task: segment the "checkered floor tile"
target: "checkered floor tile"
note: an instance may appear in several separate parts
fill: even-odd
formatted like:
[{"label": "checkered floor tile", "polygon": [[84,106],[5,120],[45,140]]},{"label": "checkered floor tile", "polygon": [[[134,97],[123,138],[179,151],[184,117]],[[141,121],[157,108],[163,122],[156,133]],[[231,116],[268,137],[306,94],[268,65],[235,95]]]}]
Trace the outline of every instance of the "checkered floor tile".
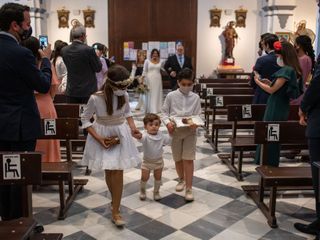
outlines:
[{"label": "checkered floor tile", "polygon": [[[176,179],[177,177],[171,155],[170,147],[165,147],[164,157],[165,161],[165,168],[163,174],[163,183],[161,190],[162,200],[156,202],[152,200],[153,179],[148,180],[147,201],[140,201],[138,196],[140,173],[139,168],[125,170],[124,183],[125,183],[121,208],[123,218],[127,221],[127,225],[121,229],[116,228],[110,221],[110,196],[105,183],[103,172],[95,172],[88,176],[84,176],[85,169],[80,167],[75,170],[75,176],[88,178],[89,182],[79,194],[69,210],[65,220],[57,220],[57,214],[59,203],[57,186],[41,187],[33,194],[34,217],[39,223],[43,224],[46,232],[54,233],[59,232],[64,233],[64,240],[125,239],[242,239],[250,240],[257,239],[313,239],[312,236],[305,235],[294,230],[293,223],[297,221],[302,222],[312,221],[315,217],[314,200],[311,193],[298,193],[288,195],[283,194],[277,205],[278,229],[271,229],[266,222],[265,218],[256,206],[244,193],[241,189],[241,185],[257,183],[258,179],[254,170],[255,166],[250,163],[250,159],[246,160],[243,168],[246,173],[244,182],[238,182],[225,165],[223,165],[204,138],[204,131],[200,129],[197,145],[197,158],[195,162],[194,189],[195,201],[191,203],[185,202],[183,193],[175,192]],[[142,123],[143,113],[135,111],[134,116],[137,126],[142,129]],[[230,151],[230,146],[226,143],[221,145],[221,150]],[[75,154],[74,160],[81,160],[81,154]],[[160,130],[165,132],[164,125]],[[137,102],[132,102],[132,108]]]}]

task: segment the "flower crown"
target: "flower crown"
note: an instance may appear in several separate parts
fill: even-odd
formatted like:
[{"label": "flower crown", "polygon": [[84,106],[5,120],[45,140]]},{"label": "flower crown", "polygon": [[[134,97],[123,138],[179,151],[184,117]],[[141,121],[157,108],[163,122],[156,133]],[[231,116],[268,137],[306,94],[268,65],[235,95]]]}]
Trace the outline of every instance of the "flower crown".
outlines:
[{"label": "flower crown", "polygon": [[282,45],[280,41],[275,41],[277,42],[274,42],[273,46],[276,51],[281,51],[282,49]]},{"label": "flower crown", "polygon": [[133,82],[134,78],[131,78],[131,77],[122,81],[116,81],[118,82],[113,81],[109,78],[107,77],[106,79],[106,83],[114,90],[123,89],[127,87]]}]

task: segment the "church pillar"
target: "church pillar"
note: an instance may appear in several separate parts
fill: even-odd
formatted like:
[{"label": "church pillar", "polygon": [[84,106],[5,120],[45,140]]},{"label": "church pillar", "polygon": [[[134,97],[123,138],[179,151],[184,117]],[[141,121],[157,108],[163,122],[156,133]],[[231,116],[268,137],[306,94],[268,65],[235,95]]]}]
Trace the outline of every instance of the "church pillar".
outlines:
[{"label": "church pillar", "polygon": [[263,14],[262,13],[264,29],[265,30],[272,33],[279,32],[285,32],[292,31],[294,27],[294,10],[296,7],[296,1],[294,0],[265,0],[263,4],[262,10]]}]

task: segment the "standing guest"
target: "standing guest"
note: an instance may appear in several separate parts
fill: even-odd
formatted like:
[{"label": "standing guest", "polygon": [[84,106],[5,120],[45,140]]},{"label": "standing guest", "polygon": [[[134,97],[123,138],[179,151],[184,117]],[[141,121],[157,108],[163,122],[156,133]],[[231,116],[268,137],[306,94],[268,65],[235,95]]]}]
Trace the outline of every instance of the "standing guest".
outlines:
[{"label": "standing guest", "polygon": [[187,127],[175,128],[175,124],[171,121],[170,117],[188,117],[201,114],[201,108],[200,99],[198,95],[192,92],[194,81],[193,73],[191,69],[185,68],[178,75],[178,81],[179,89],[169,93],[166,98],[162,110],[163,116],[163,120],[169,132],[172,136],[172,153],[179,179],[178,183],[176,187],[176,191],[183,191],[186,187],[185,198],[186,201],[193,201],[194,199],[192,191],[192,185],[194,166],[196,147],[197,136],[196,133],[197,125],[193,124]]},{"label": "standing guest", "polygon": [[146,131],[142,134],[135,136],[142,144],[143,152],[143,161],[141,165],[141,171],[140,194],[140,200],[146,200],[146,186],[150,176],[150,171],[153,171],[154,177],[154,189],[153,196],[154,200],[158,201],[162,198],[159,192],[161,184],[162,172],[164,165],[163,156],[163,149],[164,145],[168,145],[171,143],[171,139],[169,136],[162,134],[159,130],[161,123],[160,117],[155,114],[149,113],[143,118],[144,127]]},{"label": "standing guest", "polygon": [[148,90],[146,94],[145,109],[145,113],[159,113],[161,110],[163,99],[163,92],[162,81],[161,70],[163,63],[160,59],[160,54],[159,50],[155,49],[154,48],[151,52],[151,59],[149,60],[150,59],[145,60],[144,65],[142,76],[143,76],[144,81],[148,88]]},{"label": "standing guest", "polygon": [[266,55],[267,55],[267,52],[265,50],[265,46],[263,40],[266,37],[270,35],[270,33],[265,33],[261,35],[260,36],[260,40],[258,45],[259,47],[258,53],[257,51],[259,57]]},{"label": "standing guest", "polygon": [[104,53],[106,48],[103,44],[99,43],[95,43],[93,46],[94,50],[95,48],[96,53],[100,60],[102,65],[102,68],[100,72],[96,73],[97,83],[97,89],[100,90],[104,83],[104,76],[108,69],[107,65],[106,60],[103,56]]},{"label": "standing guest", "polygon": [[[87,104],[81,117],[82,123],[82,127],[86,129],[89,133],[87,139],[82,162],[93,170],[105,170],[105,175],[106,183],[109,189],[112,199],[111,205],[112,209],[112,220],[115,225],[120,227],[126,224],[120,214],[120,205],[123,188],[123,170],[137,166],[140,161],[139,154],[132,137],[130,133],[139,133],[135,125],[129,105],[129,96],[126,90],[132,81],[129,77],[129,73],[123,66],[115,65],[108,70],[105,83],[102,91],[99,91],[91,96]],[[96,118],[92,124],[90,120],[95,114]],[[119,144],[110,145],[111,141],[115,142],[119,141]]]},{"label": "standing guest", "polygon": [[171,86],[172,90],[178,89],[177,88],[177,76],[180,71],[185,68],[193,69],[192,65],[191,58],[188,57],[184,55],[184,47],[182,43],[178,43],[176,47],[176,54],[168,58],[164,66],[165,69],[169,75],[171,80]]},{"label": "standing guest", "polygon": [[91,94],[97,91],[97,84],[96,73],[101,71],[102,65],[100,60],[92,47],[87,46],[86,41],[86,28],[80,24],[76,24],[71,30],[70,34],[72,41],[71,45],[63,48],[62,52],[63,60],[67,68],[68,75],[67,80],[66,94],[68,103],[87,103],[88,100]]},{"label": "standing guest", "polygon": [[[51,87],[48,93],[43,94],[35,91],[36,102],[40,113],[40,117],[43,119],[57,119],[57,114],[53,102],[54,97],[57,91],[59,83],[53,64],[51,65],[52,75]],[[60,140],[49,140],[43,139],[41,140],[37,140],[36,151],[43,152],[42,159],[43,162],[56,162],[61,160],[60,149]],[[31,50],[36,59],[36,65],[40,68],[42,60],[38,51],[40,48],[40,44],[38,39],[34,37],[31,37],[26,40],[22,42],[22,45]]]},{"label": "standing guest", "polygon": [[[27,39],[31,34],[29,7],[14,3],[6,3],[0,9],[0,90],[0,151],[34,151],[37,138],[41,132],[40,118],[34,95],[34,91],[45,93],[49,91],[51,83],[51,66],[50,61],[51,51],[50,44],[43,50],[38,50],[42,60],[40,71],[35,62],[35,58],[30,50],[18,45],[21,41]],[[2,220],[9,220],[18,218],[22,216],[21,202],[22,192],[22,187],[17,185],[8,186],[0,186],[0,215]]]},{"label": "standing guest", "polygon": [[[310,37],[304,35],[303,35],[296,37],[294,45],[298,55],[300,64],[302,71],[302,79],[301,84],[303,85],[303,89],[305,90],[307,86],[307,82],[312,79],[311,78],[313,71],[315,63],[315,55],[314,51]],[[301,102],[303,98],[303,93],[299,98],[292,101],[291,100],[291,104],[296,104],[300,105]]]},{"label": "standing guest", "polygon": [[63,61],[62,54],[62,49],[68,45],[67,43],[60,40],[57,40],[54,45],[54,55],[52,61],[54,67],[58,78],[59,84],[58,88],[58,92],[64,94],[66,89],[67,79],[67,70],[65,65]]},{"label": "standing guest", "polygon": [[[271,78],[272,82],[268,79],[261,79],[258,74],[255,75],[254,80],[259,87],[270,94],[265,111],[263,121],[287,121],[288,119],[290,108],[290,99],[298,98],[300,91],[298,84],[298,80],[301,76],[302,73],[296,52],[293,46],[288,42],[282,42],[276,41],[274,45],[275,52],[277,56],[277,64],[281,67]],[[267,148],[268,154],[267,164],[271,166],[279,166],[280,154],[280,145],[276,143],[274,144],[268,144]],[[260,145],[258,145],[256,153],[255,161],[258,165],[260,162]]]},{"label": "standing guest", "polygon": [[320,67],[319,63],[316,67],[314,75],[312,80],[304,95],[303,99],[301,103],[301,108],[299,112],[300,118],[300,124],[307,125],[306,135],[308,139],[308,143],[310,156],[312,175],[313,184],[315,196],[316,204],[316,220],[309,224],[295,223],[294,225],[296,229],[304,233],[316,235],[318,240],[320,235],[320,207],[319,190],[320,186],[319,179],[319,174],[318,170],[312,163],[316,162],[320,162],[320,122]]},{"label": "standing guest", "polygon": [[[274,50],[274,44],[277,40],[278,42],[278,37],[276,35],[272,34],[268,34],[262,39],[261,43],[264,49],[264,50],[267,54],[258,58],[253,68],[253,71],[255,71],[259,74],[262,79],[271,79],[271,76],[280,69],[280,67],[277,63],[277,57]],[[255,83],[254,78],[254,74],[253,74],[251,79],[250,84],[254,89],[254,93],[253,104],[266,104],[268,100],[269,94],[269,93],[265,91]]]}]

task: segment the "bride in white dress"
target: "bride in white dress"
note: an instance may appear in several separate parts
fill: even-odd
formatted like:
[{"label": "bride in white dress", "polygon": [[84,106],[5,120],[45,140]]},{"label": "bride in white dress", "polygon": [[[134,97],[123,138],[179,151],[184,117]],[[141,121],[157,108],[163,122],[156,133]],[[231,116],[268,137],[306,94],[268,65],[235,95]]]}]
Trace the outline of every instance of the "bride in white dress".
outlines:
[{"label": "bride in white dress", "polygon": [[145,105],[145,113],[154,113],[156,114],[161,112],[161,108],[163,104],[163,94],[162,79],[160,71],[163,66],[164,62],[160,60],[160,54],[158,50],[154,48],[151,52],[151,59],[146,59],[144,65],[143,72],[142,76],[144,77],[144,81],[148,88],[148,90],[146,94]]}]

